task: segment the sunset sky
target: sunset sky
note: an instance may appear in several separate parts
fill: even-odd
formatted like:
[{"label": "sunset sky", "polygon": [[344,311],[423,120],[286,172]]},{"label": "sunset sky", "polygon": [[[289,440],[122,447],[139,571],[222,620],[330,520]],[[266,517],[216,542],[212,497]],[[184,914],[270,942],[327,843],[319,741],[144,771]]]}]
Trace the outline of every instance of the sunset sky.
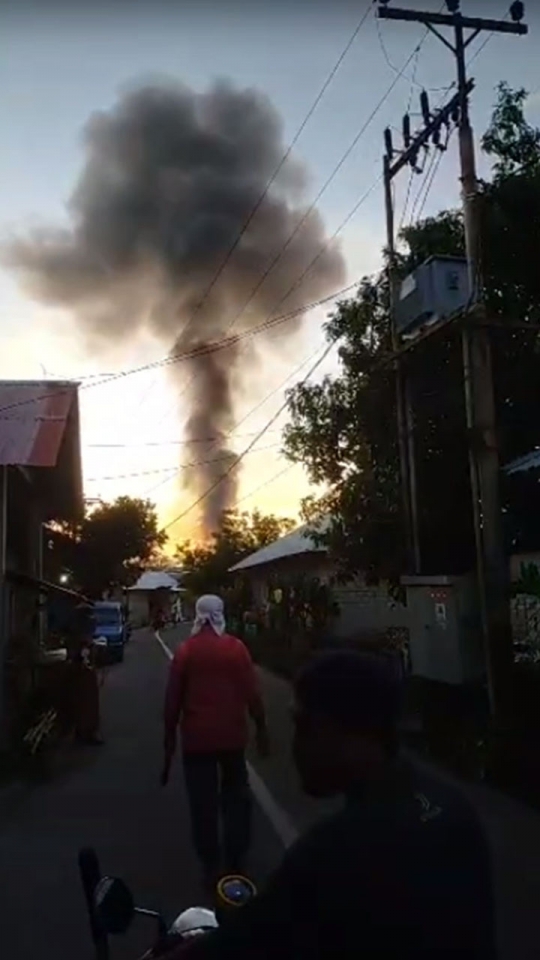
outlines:
[{"label": "sunset sky", "polygon": [[[291,3],[173,2],[91,3],[77,11],[76,4],[7,0],[0,7],[3,52],[0,61],[0,121],[4,133],[0,162],[1,195],[0,232],[3,238],[37,225],[68,223],[66,205],[84,160],[80,132],[94,110],[110,108],[126,84],[160,74],[179,79],[200,91],[217,78],[227,77],[237,86],[254,86],[268,94],[284,120],[284,148],[292,139],[364,11],[368,1],[333,0]],[[110,499],[122,493],[148,496],[157,503],[162,523],[189,507],[194,495],[181,492],[179,469],[186,412],[164,366],[102,382],[105,374],[137,368],[166,356],[169,344],[140,336],[127,337],[114,351],[90,352],[70,314],[32,301],[8,270],[0,271],[0,377],[9,378],[71,377],[81,379],[82,435],[86,494]],[[309,167],[310,179],[305,196],[307,206],[315,198],[352,141],[370,115],[424,32],[414,25],[381,24],[380,34],[371,13],[299,139],[295,152]],[[390,124],[398,128],[410,98],[415,111],[420,83],[434,89],[431,100],[436,103],[455,76],[452,57],[433,37],[428,38],[323,194],[318,205],[331,235],[379,176],[383,126]],[[321,323],[329,308],[311,311],[302,333],[283,350],[268,351],[245,369],[245,392],[239,403],[232,443],[240,453],[281,405],[285,387],[300,379],[323,346]],[[540,122],[540,61],[537,54],[540,12],[536,3],[528,3],[529,38],[491,37],[482,49],[482,38],[471,47],[471,73],[477,80],[471,116],[478,136],[485,128],[499,79],[531,90],[530,120]],[[272,479],[288,466],[279,453],[281,418],[245,459],[238,504],[294,516],[308,485],[301,469],[293,468]],[[347,284],[378,268],[384,233],[383,197],[377,185],[339,234],[347,266]],[[455,139],[441,163],[423,211],[427,215],[459,201]],[[503,18],[510,4],[502,0],[463,0],[463,11]],[[173,540],[196,530],[196,509],[170,531]],[[407,187],[406,173],[396,189],[398,223]],[[407,5],[439,10],[438,0],[425,0]],[[315,376],[336,368],[332,354]]]}]

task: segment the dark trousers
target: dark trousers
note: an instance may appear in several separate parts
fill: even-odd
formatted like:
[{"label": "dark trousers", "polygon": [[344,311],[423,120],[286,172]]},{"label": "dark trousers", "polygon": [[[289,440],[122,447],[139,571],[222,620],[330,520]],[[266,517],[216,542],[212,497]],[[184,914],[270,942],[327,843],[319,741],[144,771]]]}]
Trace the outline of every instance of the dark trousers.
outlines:
[{"label": "dark trousers", "polygon": [[192,833],[195,850],[206,869],[214,869],[222,865],[222,852],[224,855],[226,869],[233,870],[238,868],[249,847],[250,834],[251,797],[249,788],[246,763],[243,751],[227,751],[215,753],[184,753],[183,759],[185,779],[190,808]]}]

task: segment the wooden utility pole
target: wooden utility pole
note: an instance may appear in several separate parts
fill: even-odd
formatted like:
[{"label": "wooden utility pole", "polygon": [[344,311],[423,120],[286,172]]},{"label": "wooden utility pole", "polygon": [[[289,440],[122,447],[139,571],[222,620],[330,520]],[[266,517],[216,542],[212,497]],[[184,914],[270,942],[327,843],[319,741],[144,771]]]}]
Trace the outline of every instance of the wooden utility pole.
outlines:
[{"label": "wooden utility pole", "polygon": [[[481,235],[473,134],[469,114],[469,85],[466,74],[465,51],[472,40],[484,31],[523,35],[529,31],[523,22],[524,4],[517,0],[510,7],[511,22],[463,16],[460,11],[460,0],[447,0],[448,13],[433,13],[392,7],[387,0],[379,0],[378,16],[383,19],[422,23],[450,49],[456,59],[459,108],[458,120],[465,231],[470,291],[469,316],[463,330],[463,359],[472,495],[477,557],[477,565],[491,710],[493,718],[503,722],[508,710],[509,678],[512,665],[512,644],[510,620],[508,559],[504,547],[499,486],[499,467],[490,337],[485,315]],[[453,43],[436,28],[449,27],[453,33]]]}]

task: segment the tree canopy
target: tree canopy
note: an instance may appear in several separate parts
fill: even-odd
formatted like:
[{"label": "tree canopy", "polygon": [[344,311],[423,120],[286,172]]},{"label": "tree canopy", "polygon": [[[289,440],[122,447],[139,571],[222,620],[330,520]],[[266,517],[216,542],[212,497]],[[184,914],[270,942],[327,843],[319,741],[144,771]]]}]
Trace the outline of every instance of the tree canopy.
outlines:
[{"label": "tree canopy", "polygon": [[228,580],[228,572],[231,566],[255,551],[273,542],[293,529],[296,524],[291,519],[276,516],[272,514],[266,515],[256,509],[251,512],[242,512],[232,509],[223,512],[219,528],[211,534],[209,541],[204,544],[194,544],[189,540],[177,545],[176,557],[185,574],[184,584],[195,594],[218,591],[224,587]]},{"label": "tree canopy", "polygon": [[[321,511],[333,518],[329,531],[319,537],[326,542],[346,575],[362,569],[374,576],[397,577],[405,570],[403,517],[400,503],[394,375],[387,361],[391,350],[387,274],[384,268],[379,275],[363,279],[355,298],[339,303],[325,328],[328,339],[339,343],[340,374],[326,377],[322,383],[297,385],[289,394],[289,422],[283,439],[286,457],[305,466],[312,482],[326,485],[327,493],[316,502],[306,503],[307,516]],[[536,332],[505,327],[508,322],[540,323],[540,273],[537,264],[540,229],[540,132],[529,125],[524,116],[526,93],[501,84],[491,123],[482,141],[483,149],[493,161],[493,179],[481,185],[480,198],[487,303],[490,317],[501,324],[491,332],[501,461],[505,463],[540,444],[540,342]],[[407,356],[415,436],[422,567],[424,573],[460,573],[473,567],[474,549],[460,332],[454,329],[431,338]],[[403,277],[432,255],[465,255],[462,213],[450,209],[401,230],[398,270]],[[524,475],[503,480],[504,510],[509,546],[521,550],[540,543],[540,513],[536,508],[536,479]]]},{"label": "tree canopy", "polygon": [[102,503],[88,512],[79,525],[52,525],[48,535],[49,548],[45,553],[46,574],[57,579],[61,576],[66,576],[70,585],[93,597],[101,596],[104,591],[116,586],[126,586],[134,582],[140,572],[156,555],[166,542],[167,536],[159,527],[155,507],[150,501],[122,496],[111,503]]}]

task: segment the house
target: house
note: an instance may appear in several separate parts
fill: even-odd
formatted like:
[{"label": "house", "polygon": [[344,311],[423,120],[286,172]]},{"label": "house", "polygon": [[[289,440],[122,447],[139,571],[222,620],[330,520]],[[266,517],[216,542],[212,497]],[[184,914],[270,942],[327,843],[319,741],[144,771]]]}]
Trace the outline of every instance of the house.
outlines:
[{"label": "house", "polygon": [[156,612],[161,611],[168,619],[173,613],[174,607],[179,605],[180,595],[183,591],[179,586],[178,578],[165,571],[149,571],[144,572],[133,586],[128,589],[127,593],[128,613],[129,619],[134,627],[144,626],[151,622]]},{"label": "house", "polygon": [[20,683],[22,675],[30,678],[39,655],[47,624],[47,611],[42,602],[43,593],[51,594],[43,580],[44,523],[54,520],[74,520],[82,516],[83,506],[78,391],[77,383],[61,381],[0,381],[0,736],[5,742],[11,717],[8,707],[13,701],[13,684]]},{"label": "house", "polygon": [[[336,582],[336,566],[329,556],[326,548],[316,542],[308,532],[308,527],[304,525],[269,545],[248,556],[231,568],[230,572],[246,578],[250,585],[256,606],[263,607],[269,601],[276,582],[293,584],[300,578],[317,579],[322,583],[333,584],[332,592],[340,610],[332,625],[332,633],[336,638],[343,639],[383,632],[391,628],[404,629],[407,625],[406,608],[390,599],[386,586],[382,584],[376,587],[368,586],[363,577],[358,577],[349,584],[342,585]],[[320,526],[321,532],[327,522],[322,522]]]}]

